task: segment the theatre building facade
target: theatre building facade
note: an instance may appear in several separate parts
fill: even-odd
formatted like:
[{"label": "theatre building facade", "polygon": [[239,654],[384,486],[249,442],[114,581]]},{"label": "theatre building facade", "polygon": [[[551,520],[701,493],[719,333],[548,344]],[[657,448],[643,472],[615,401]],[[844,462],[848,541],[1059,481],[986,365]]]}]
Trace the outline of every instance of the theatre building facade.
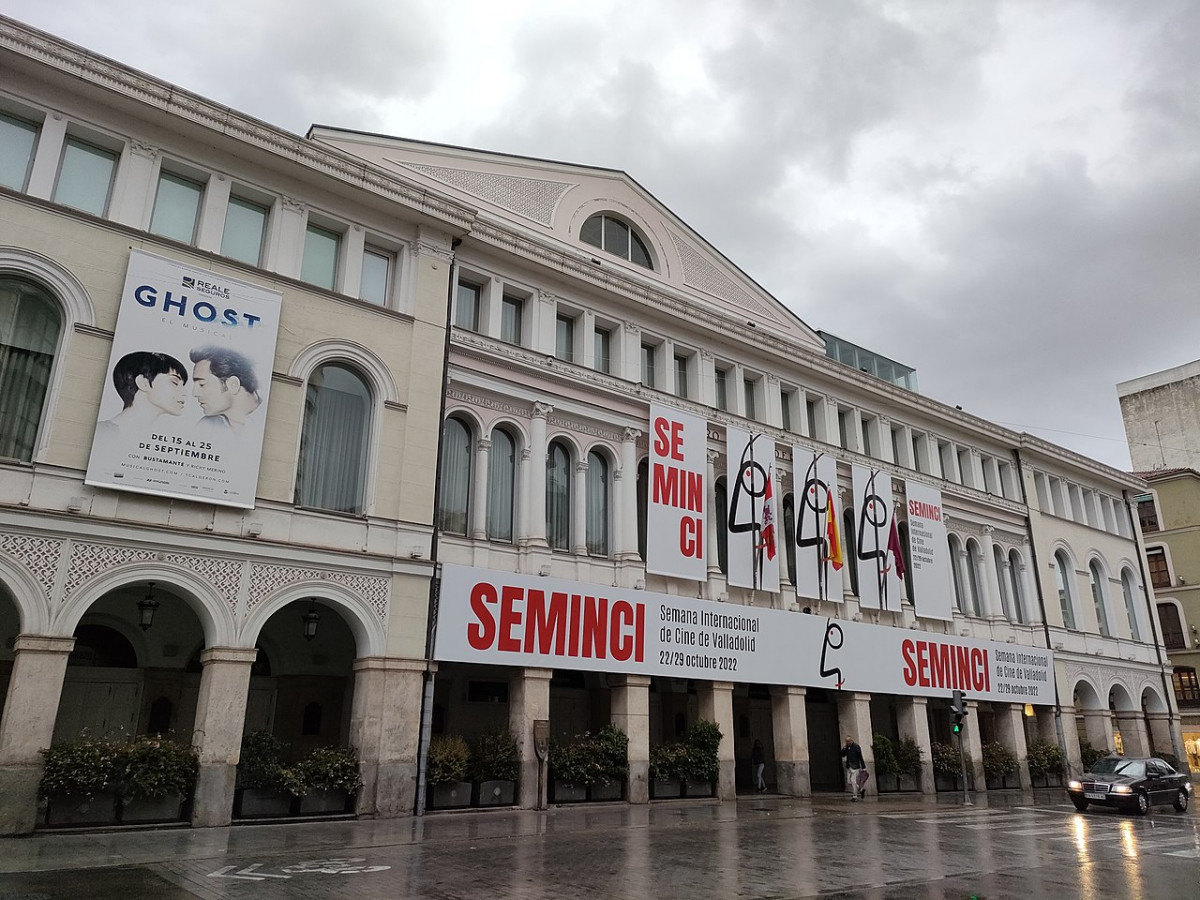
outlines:
[{"label": "theatre building facade", "polygon": [[457,245],[438,511],[441,576],[434,644],[433,734],[472,735],[510,727],[522,751],[521,804],[538,801],[533,722],[547,721],[552,742],[615,724],[629,737],[628,801],[648,800],[651,747],[677,740],[700,718],[721,728],[719,797],[751,788],[752,745],[763,742],[768,787],[790,796],[843,788],[842,741],[852,736],[873,766],[873,735],[913,739],[922,751],[921,791],[935,791],[934,751],[952,742],[950,701],[955,688],[967,694],[964,744],[977,788],[986,786],[982,747],[999,743],[1020,761],[1007,786],[1030,786],[1026,747],[1035,739],[1060,746],[1075,772],[1087,747],[1180,756],[1178,730],[1131,498],[1145,489],[1138,479],[1026,434],[1014,432],[918,394],[913,371],[811,329],[629,177],[619,172],[317,127],[309,137],[479,210],[472,228]]}]

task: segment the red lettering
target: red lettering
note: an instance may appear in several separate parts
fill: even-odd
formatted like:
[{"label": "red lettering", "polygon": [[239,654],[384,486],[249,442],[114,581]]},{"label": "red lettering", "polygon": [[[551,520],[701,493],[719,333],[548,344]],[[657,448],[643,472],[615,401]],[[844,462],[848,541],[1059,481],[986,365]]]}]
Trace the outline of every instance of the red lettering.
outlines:
[{"label": "red lettering", "polygon": [[988,653],[986,649],[981,651],[983,657],[982,662],[984,677],[984,690],[990,692],[990,666],[988,662]]},{"label": "red lettering", "polygon": [[608,615],[608,600],[604,598],[597,598],[590,596],[584,597],[583,648],[582,656],[590,658],[605,658],[607,654],[606,649],[606,627]]},{"label": "red lettering", "polygon": [[703,474],[695,472],[686,472],[686,489],[684,501],[684,506],[688,511],[703,512],[705,491]]},{"label": "red lettering", "polygon": [[702,532],[702,520],[698,518],[685,517],[680,520],[680,549],[681,555],[687,558],[703,559],[704,536]]},{"label": "red lettering", "polygon": [[910,686],[915,686],[916,682],[916,667],[913,659],[914,645],[912,639],[905,639],[902,643],[902,656],[904,661],[903,676],[905,683]]},{"label": "red lettering", "polygon": [[495,604],[497,600],[495,588],[490,583],[480,582],[475,585],[471,592],[470,607],[476,618],[478,623],[468,625],[467,632],[468,642],[472,648],[481,651],[489,649],[494,641],[496,628],[494,617],[486,604]]},{"label": "red lettering", "polygon": [[501,593],[500,622],[499,639],[497,645],[498,650],[504,652],[520,652],[521,646],[519,639],[512,637],[512,630],[514,626],[520,626],[522,619],[522,611],[513,605],[523,603],[524,597],[523,589],[511,586],[503,586]]},{"label": "red lettering", "polygon": [[971,685],[976,692],[980,692],[984,690],[984,675],[982,668],[985,658],[982,650],[975,648],[971,650],[971,663],[973,671]]},{"label": "red lettering", "polygon": [[645,638],[645,605],[641,603],[635,605],[635,661],[640,663],[644,661]]},{"label": "red lettering", "polygon": [[611,612],[609,647],[613,659],[620,661],[627,661],[634,652],[634,641],[631,635],[622,631],[622,626],[634,626],[634,609],[626,600],[619,600],[612,603]]},{"label": "red lettering", "polygon": [[543,654],[563,655],[566,640],[567,614],[567,594],[563,592],[552,592],[549,603],[546,602],[544,591],[529,589],[526,600],[526,610],[524,652],[529,653],[536,652]]},{"label": "red lettering", "polygon": [[928,674],[928,644],[924,641],[917,641],[918,682],[921,687],[929,687],[930,685]]},{"label": "red lettering", "polygon": [[660,503],[674,507],[679,507],[679,477],[681,470],[675,467],[664,466],[655,461],[653,477],[653,499],[655,503]]},{"label": "red lettering", "polygon": [[660,416],[654,420],[652,427],[655,437],[653,448],[654,454],[659,457],[664,457],[668,455],[670,447],[669,430],[670,423],[668,419]]},{"label": "red lettering", "polygon": [[955,668],[953,688],[960,689],[968,689],[972,683],[970,667],[970,647],[954,647]]},{"label": "red lettering", "polygon": [[952,668],[950,660],[951,654],[949,645],[934,644],[931,651],[931,670],[935,687],[946,687],[950,678]]},{"label": "red lettering", "polygon": [[580,610],[581,596],[578,594],[570,594],[570,642],[568,650],[568,656],[579,656],[580,636]]}]

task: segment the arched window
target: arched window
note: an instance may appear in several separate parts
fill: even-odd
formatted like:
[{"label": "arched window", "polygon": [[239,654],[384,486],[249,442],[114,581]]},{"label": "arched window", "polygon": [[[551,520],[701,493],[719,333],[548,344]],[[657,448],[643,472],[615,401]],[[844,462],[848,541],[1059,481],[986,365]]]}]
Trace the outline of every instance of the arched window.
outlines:
[{"label": "arched window", "polygon": [[1132,640],[1141,640],[1136,605],[1136,584],[1133,573],[1129,568],[1125,568],[1122,572],[1121,582],[1124,602],[1129,624]]},{"label": "arched window", "polygon": [[1075,629],[1074,601],[1070,587],[1070,583],[1073,572],[1073,568],[1063,551],[1059,550],[1054,555],[1056,584],[1058,592],[1061,612],[1064,624],[1069,629]]},{"label": "arched window", "polygon": [[471,442],[471,432],[469,426],[461,419],[451,415],[443,425],[442,469],[438,510],[439,524],[442,531],[450,534],[467,535],[469,523],[469,505],[472,463]]},{"label": "arched window", "polygon": [[347,366],[329,362],[317,368],[308,379],[296,485],[296,503],[301,506],[354,514],[363,512],[371,406],[371,394],[363,379]]},{"label": "arched window", "polygon": [[968,541],[966,547],[966,562],[969,614],[975,616],[981,615],[981,584],[979,576],[979,565],[980,561],[978,545],[973,541]]},{"label": "arched window", "polygon": [[546,492],[546,503],[545,507],[547,540],[551,549],[570,550],[571,498],[571,471],[569,450],[560,442],[554,441],[549,446],[547,455]]},{"label": "arched window", "polygon": [[1008,576],[1010,581],[1014,612],[1016,621],[1023,624],[1028,621],[1025,606],[1025,597],[1022,582],[1022,572],[1023,566],[1022,559],[1015,549],[1010,551]]},{"label": "arched window", "polygon": [[1089,565],[1089,577],[1092,596],[1100,634],[1106,636],[1111,636],[1111,632],[1107,613],[1103,574],[1097,561],[1093,560]]},{"label": "arched window", "polygon": [[1005,577],[1005,557],[1000,546],[993,544],[992,548],[995,568],[997,573],[998,585],[1003,612],[1008,621],[1015,621],[1011,591],[1011,581]]},{"label": "arched window", "polygon": [[488,536],[490,540],[512,542],[514,529],[516,472],[516,441],[504,428],[497,428],[492,431],[488,478]]},{"label": "arched window", "polygon": [[644,459],[638,464],[636,489],[637,497],[637,524],[638,550],[641,560],[646,561],[647,547],[648,497],[649,483],[649,459]]},{"label": "arched window", "polygon": [[724,574],[728,575],[728,497],[725,477],[717,478],[714,488],[715,509],[716,517],[718,564],[720,571]]},{"label": "arched window", "polygon": [[588,454],[588,467],[586,475],[586,542],[589,555],[607,557],[609,552],[610,492],[609,462],[600,454],[593,451]]},{"label": "arched window", "polygon": [[62,321],[57,307],[49,293],[30,281],[10,275],[0,275],[0,457],[31,462],[44,408]]},{"label": "arched window", "polygon": [[621,219],[609,214],[598,213],[589,217],[585,222],[580,233],[580,240],[611,254],[649,269],[653,267],[645,240],[631,225]]},{"label": "arched window", "polygon": [[784,497],[782,506],[784,521],[784,535],[785,555],[787,566],[787,577],[792,586],[797,584],[796,563],[795,520],[794,495],[789,492]]},{"label": "arched window", "polygon": [[957,536],[952,534],[948,536],[948,544],[955,601],[955,607],[960,613],[967,614],[969,610],[966,604],[961,574],[961,564],[962,552],[961,545]]}]

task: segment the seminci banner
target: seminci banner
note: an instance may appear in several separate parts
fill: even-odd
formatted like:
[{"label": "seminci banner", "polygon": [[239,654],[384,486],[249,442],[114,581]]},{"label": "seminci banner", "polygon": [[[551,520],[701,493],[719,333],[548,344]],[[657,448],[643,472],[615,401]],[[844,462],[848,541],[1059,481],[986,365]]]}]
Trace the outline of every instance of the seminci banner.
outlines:
[{"label": "seminci banner", "polygon": [[248,508],[254,505],[281,301],[280,293],[135,249],[130,256],[85,483],[100,487]]},{"label": "seminci banner", "polygon": [[1052,653],[1048,650],[862,623],[786,611],[713,602],[691,598],[445,564],[443,568],[434,651],[435,660],[522,667],[553,668],[666,677],[806,686],[874,693],[946,697],[958,688],[974,699],[1046,705],[1054,702]]},{"label": "seminci banner", "polygon": [[949,621],[953,619],[953,587],[950,556],[941,494],[940,490],[909,479],[906,483],[907,516],[915,609],[918,616]]},{"label": "seminci banner", "polygon": [[703,418],[653,402],[650,411],[650,487],[647,505],[646,566],[647,572],[700,581],[707,579],[705,510],[708,493],[707,476],[707,423]]}]

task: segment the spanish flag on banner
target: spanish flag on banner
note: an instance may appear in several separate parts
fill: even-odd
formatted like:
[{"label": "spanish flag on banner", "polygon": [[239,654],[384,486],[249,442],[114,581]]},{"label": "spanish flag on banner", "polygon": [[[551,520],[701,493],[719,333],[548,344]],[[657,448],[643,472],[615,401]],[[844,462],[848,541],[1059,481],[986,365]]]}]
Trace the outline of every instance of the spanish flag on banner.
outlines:
[{"label": "spanish flag on banner", "polygon": [[840,570],[844,563],[843,547],[837,524],[837,514],[833,499],[832,492],[827,489],[827,520],[826,525],[827,559],[833,566],[834,570]]}]

